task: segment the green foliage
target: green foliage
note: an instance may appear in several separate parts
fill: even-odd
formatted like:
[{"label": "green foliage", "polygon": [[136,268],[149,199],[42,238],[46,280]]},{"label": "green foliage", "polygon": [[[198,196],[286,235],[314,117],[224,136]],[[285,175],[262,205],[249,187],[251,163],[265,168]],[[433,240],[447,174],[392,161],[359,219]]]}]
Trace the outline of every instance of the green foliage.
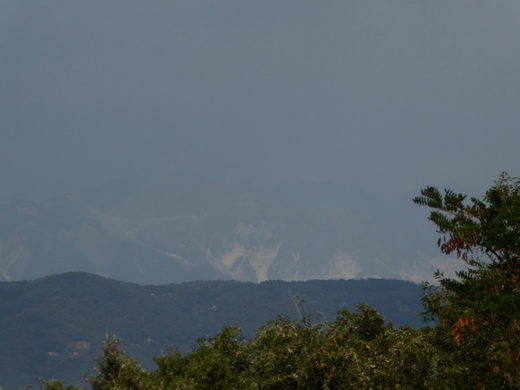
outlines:
[{"label": "green foliage", "polygon": [[95,374],[87,377],[86,381],[91,385],[93,390],[104,390],[149,389],[152,382],[150,375],[146,370],[142,369],[132,357],[129,357],[119,349],[120,340],[114,336],[110,337],[107,334],[102,355],[98,360],[98,367]]},{"label": "green foliage", "polygon": [[181,355],[176,349],[171,349],[168,354],[156,359],[158,366],[156,374],[161,381],[162,388],[186,389],[306,389],[433,388],[450,388],[446,375],[451,366],[449,356],[434,343],[429,329],[416,330],[407,327],[397,331],[370,306],[361,304],[356,311],[341,310],[335,321],[312,323],[306,317],[298,322],[283,315],[261,327],[249,342],[243,341],[237,328],[227,328],[214,338],[200,341],[190,354]]},{"label": "green foliage", "polygon": [[467,268],[457,272],[458,279],[444,277],[443,273],[437,273],[441,288],[426,287],[429,293],[423,297],[428,316],[439,319],[439,328],[443,329],[457,347],[456,353],[460,366],[467,367],[477,384],[491,388],[520,387],[520,180],[503,173],[482,199],[472,198],[468,204],[465,196],[446,189],[443,196],[436,188],[428,187],[421,192],[422,196],[415,198],[414,203],[432,208],[429,219],[436,224],[442,236],[437,243],[443,253],[456,255],[467,263]]},{"label": "green foliage", "polygon": [[225,328],[222,332],[211,338],[203,338],[198,340],[191,353],[183,355],[179,353],[177,349],[170,349],[168,354],[155,358],[158,368],[156,375],[161,384],[161,388],[190,389],[240,389],[247,388],[248,379],[244,376],[249,366],[251,355],[249,346],[244,340],[238,327],[232,326]]},{"label": "green foliage", "polygon": [[258,330],[252,341],[253,352],[252,371],[260,388],[285,388],[289,389],[308,388],[321,380],[321,368],[316,356],[317,351],[321,350],[322,334],[320,325],[311,326],[305,317],[301,323],[296,323],[291,319],[285,316],[279,316],[277,320],[268,323]]}]

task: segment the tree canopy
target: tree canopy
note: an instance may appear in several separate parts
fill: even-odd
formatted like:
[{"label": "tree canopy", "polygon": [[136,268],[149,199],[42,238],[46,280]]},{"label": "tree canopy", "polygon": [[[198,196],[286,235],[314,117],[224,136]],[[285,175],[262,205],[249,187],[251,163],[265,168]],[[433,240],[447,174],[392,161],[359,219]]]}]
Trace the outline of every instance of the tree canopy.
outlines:
[{"label": "tree canopy", "polygon": [[520,386],[520,204],[520,179],[510,177],[503,172],[500,177],[481,199],[472,197],[468,202],[466,196],[446,189],[443,194],[434,187],[425,188],[413,202],[432,208],[429,219],[436,225],[441,236],[437,243],[444,254],[457,256],[467,264],[466,268],[457,272],[457,278],[449,278],[437,273],[442,288],[429,288],[430,294],[425,295],[424,302],[429,315],[439,320],[439,326],[449,331],[456,345],[464,354],[468,368],[472,374],[481,378],[482,382],[498,380],[499,375],[512,386]]}]

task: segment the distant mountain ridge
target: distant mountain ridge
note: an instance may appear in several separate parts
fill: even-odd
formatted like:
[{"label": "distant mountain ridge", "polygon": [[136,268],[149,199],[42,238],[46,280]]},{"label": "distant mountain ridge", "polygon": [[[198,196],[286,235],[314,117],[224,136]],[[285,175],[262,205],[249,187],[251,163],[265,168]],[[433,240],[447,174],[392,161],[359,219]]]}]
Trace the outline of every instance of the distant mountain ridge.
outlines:
[{"label": "distant mountain ridge", "polygon": [[[408,216],[413,208],[411,201],[406,206],[367,194],[359,188],[327,183],[304,183],[284,184],[267,192],[245,183],[192,180],[163,180],[140,187],[127,186],[129,192],[119,191],[115,197],[107,187],[104,199],[101,191],[54,199],[46,202],[4,201],[0,203],[0,280],[15,280],[32,279],[55,273],[74,271],[84,271],[131,282],[156,284],[200,280],[234,280],[260,282],[267,280],[299,280],[345,278],[391,278],[418,281],[431,279],[434,269],[445,267],[446,260],[437,257],[432,238],[426,242],[416,223]],[[432,248],[432,253],[428,254],[423,248]]]},{"label": "distant mountain ridge", "polygon": [[[268,320],[273,320],[281,312],[297,320],[302,314],[310,315],[312,320],[322,319],[333,320],[338,310],[345,308],[352,310],[361,302],[368,303],[377,308],[383,316],[398,326],[406,324],[416,327],[424,324],[414,314],[421,311],[421,288],[418,284],[396,280],[320,280],[301,282],[267,281],[259,284],[233,281],[211,281],[151,286],[118,281],[87,273],[74,272],[50,276],[32,281],[0,282],[0,386],[16,387],[36,382],[39,377],[64,379],[80,384],[84,373],[91,371],[100,352],[105,333],[115,334],[123,339],[123,348],[143,364],[152,368],[151,358],[170,346],[177,346],[186,352],[198,337],[214,335],[228,325],[239,324],[247,337]],[[297,295],[303,303],[299,311],[295,299]]]}]

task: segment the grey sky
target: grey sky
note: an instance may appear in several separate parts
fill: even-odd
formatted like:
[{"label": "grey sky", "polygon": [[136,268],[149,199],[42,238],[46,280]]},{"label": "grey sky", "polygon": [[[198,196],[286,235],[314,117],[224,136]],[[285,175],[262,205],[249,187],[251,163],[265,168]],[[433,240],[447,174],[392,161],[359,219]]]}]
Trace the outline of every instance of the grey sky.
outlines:
[{"label": "grey sky", "polygon": [[36,199],[62,192],[82,190],[116,178],[142,180],[172,173],[207,175],[224,179],[245,179],[264,186],[281,181],[307,179],[358,183],[370,191],[387,191],[391,194],[418,190],[428,184],[481,194],[503,170],[520,175],[520,2],[466,0],[410,1],[279,1],[50,1],[40,2],[12,0],[0,2],[0,198],[18,197]]}]

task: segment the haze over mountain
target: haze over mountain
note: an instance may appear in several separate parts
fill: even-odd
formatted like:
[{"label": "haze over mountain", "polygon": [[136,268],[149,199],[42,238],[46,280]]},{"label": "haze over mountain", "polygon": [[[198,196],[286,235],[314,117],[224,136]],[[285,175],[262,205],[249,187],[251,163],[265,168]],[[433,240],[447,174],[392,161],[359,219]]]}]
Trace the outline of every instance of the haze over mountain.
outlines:
[{"label": "haze over mountain", "polygon": [[[435,269],[449,267],[449,260],[438,255],[432,228],[425,219],[415,219],[417,210],[408,202],[389,201],[372,196],[355,186],[306,182],[285,184],[266,192],[246,183],[167,179],[136,188],[130,186],[109,202],[106,196],[98,197],[95,191],[50,200],[46,202],[5,201],[0,204],[0,280],[31,279],[51,274],[72,271],[86,271],[126,281],[155,284],[196,280],[233,279],[243,281],[373,278],[389,278],[419,281],[431,279]],[[111,192],[108,186],[103,193]]]},{"label": "haze over mountain", "polygon": [[[430,278],[437,258],[432,229],[424,227],[426,212],[416,210],[409,200],[428,184],[479,196],[504,169],[514,176],[520,164],[520,77],[520,6],[516,1],[446,0],[427,2],[374,0],[317,2],[311,1],[158,1],[153,4],[132,0],[110,2],[95,0],[86,2],[55,1],[49,2],[2,1],[0,10],[0,98],[0,197],[2,203],[0,257],[2,279],[30,278],[68,270],[86,270],[127,280],[155,283],[206,278],[232,278],[258,281],[270,278],[297,279],[340,277],[395,277],[417,280]],[[64,198],[63,194],[78,194],[79,198]]]}]

